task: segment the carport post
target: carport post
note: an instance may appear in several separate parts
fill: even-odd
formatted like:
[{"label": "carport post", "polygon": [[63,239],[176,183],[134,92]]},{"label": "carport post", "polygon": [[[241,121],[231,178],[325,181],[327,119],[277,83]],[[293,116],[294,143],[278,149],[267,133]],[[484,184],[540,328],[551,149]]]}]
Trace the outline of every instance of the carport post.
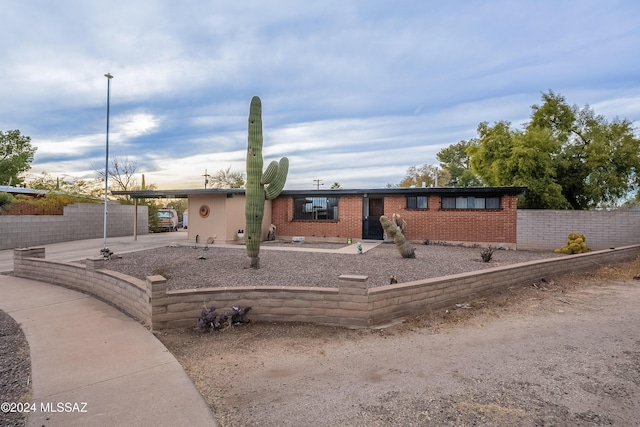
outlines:
[{"label": "carport post", "polygon": [[138,198],[134,198],[134,223],[133,227],[134,235],[134,241],[137,241],[137,236],[138,216]]}]

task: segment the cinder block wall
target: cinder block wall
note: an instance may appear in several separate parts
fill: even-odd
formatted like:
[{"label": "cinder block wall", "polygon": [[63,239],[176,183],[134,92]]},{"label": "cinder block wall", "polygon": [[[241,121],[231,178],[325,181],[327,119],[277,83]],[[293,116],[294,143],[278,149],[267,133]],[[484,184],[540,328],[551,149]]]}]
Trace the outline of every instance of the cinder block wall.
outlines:
[{"label": "cinder block wall", "polygon": [[[104,233],[104,205],[81,203],[65,206],[63,215],[48,216],[42,215],[32,215],[18,216],[6,215],[0,216],[0,250],[34,246],[60,242],[103,237]],[[122,205],[113,203],[108,205],[107,226],[107,237],[113,237],[133,235],[134,219],[134,205]],[[148,234],[148,206],[138,206],[138,234]]]},{"label": "cinder block wall", "polygon": [[521,250],[553,250],[566,244],[568,234],[574,232],[583,233],[586,237],[588,246],[593,250],[640,244],[640,212],[622,211],[583,211],[561,210],[517,210],[517,248]]},{"label": "cinder block wall", "polygon": [[640,255],[640,245],[636,245],[575,255],[547,259],[436,278],[372,288],[368,288],[366,276],[340,276],[336,288],[264,286],[193,289],[168,291],[165,279],[160,276],[148,277],[145,282],[114,272],[100,270],[102,259],[88,259],[86,267],[78,264],[52,262],[44,259],[44,248],[14,249],[14,275],[67,286],[98,296],[112,303],[136,318],[146,323],[154,330],[194,326],[203,306],[214,306],[222,312],[230,310],[235,305],[252,307],[251,318],[258,321],[307,322],[357,328],[386,325],[411,315],[419,314],[489,294],[513,285],[533,283],[544,277],[548,279],[574,271],[583,271],[636,258]]},{"label": "cinder block wall", "polygon": [[22,249],[14,249],[14,275],[16,276],[60,285],[90,294],[114,305],[127,314],[151,327],[151,283],[148,278],[147,282],[119,273],[103,269],[106,265],[103,257],[90,258],[86,260],[86,266],[80,264],[49,261],[45,259],[45,248],[24,248]]}]

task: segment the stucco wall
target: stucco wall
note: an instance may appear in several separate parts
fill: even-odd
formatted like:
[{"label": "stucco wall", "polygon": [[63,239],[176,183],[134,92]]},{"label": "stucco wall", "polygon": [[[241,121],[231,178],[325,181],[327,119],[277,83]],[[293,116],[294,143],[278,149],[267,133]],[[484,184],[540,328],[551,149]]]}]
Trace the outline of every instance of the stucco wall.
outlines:
[{"label": "stucco wall", "polygon": [[[60,242],[104,237],[104,204],[91,204],[79,203],[65,206],[63,215],[24,215],[18,216],[6,215],[0,216],[0,250],[41,245]],[[108,204],[107,226],[107,237],[113,237],[133,235],[134,229],[134,206],[112,203]],[[148,234],[148,210],[146,206],[138,206],[138,234]]]},{"label": "stucco wall", "polygon": [[632,245],[640,243],[640,212],[622,211],[583,211],[561,210],[517,210],[517,221],[518,225],[517,234],[518,249],[525,250],[553,250],[566,244],[568,234],[574,232],[583,233],[586,237],[588,246],[593,250]]},{"label": "stucco wall", "polygon": [[[209,237],[215,237],[215,243],[231,243],[238,242],[237,231],[245,228],[245,195],[234,194],[229,197],[225,194],[208,194],[203,195],[189,195],[188,202],[189,206],[188,227],[188,237],[189,241],[195,242],[197,235],[200,243],[205,243]],[[266,240],[269,227],[271,223],[271,201],[266,200],[265,203],[262,227],[262,240]],[[201,208],[206,206],[209,210],[209,214],[206,218],[201,215]]]}]

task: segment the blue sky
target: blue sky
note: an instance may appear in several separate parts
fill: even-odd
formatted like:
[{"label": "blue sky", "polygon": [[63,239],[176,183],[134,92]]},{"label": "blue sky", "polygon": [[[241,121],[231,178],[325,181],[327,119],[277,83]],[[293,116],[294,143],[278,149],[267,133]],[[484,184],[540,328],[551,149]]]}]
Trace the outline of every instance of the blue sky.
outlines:
[{"label": "blue sky", "polygon": [[636,121],[640,120],[640,2],[634,1],[376,1],[179,1],[152,0],[95,2],[64,0],[53,2],[41,0],[18,1],[2,0],[3,24],[0,28],[0,61],[4,66],[0,81],[0,130],[20,129],[38,150],[30,172],[87,178],[97,177],[95,169],[104,165],[106,120],[107,72],[115,76],[111,82],[110,156],[134,159],[147,181],[163,189],[202,188],[205,169],[210,173],[230,166],[235,171],[244,171],[249,103],[253,95],[262,97],[265,163],[288,155],[291,164],[286,189],[313,189],[318,178],[328,187],[337,180],[344,188],[378,188],[399,183],[411,165],[437,164],[436,153],[451,144],[476,136],[478,122],[508,120],[518,127],[528,120],[531,105],[539,103],[541,93],[552,90],[565,96],[570,104],[589,105],[599,114]]}]

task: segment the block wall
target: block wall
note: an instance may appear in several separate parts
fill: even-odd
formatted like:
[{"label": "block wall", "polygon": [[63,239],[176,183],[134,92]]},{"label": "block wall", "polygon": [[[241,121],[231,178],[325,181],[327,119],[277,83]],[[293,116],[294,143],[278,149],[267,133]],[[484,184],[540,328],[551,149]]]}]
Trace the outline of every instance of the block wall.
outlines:
[{"label": "block wall", "polygon": [[575,255],[547,259],[436,278],[372,288],[367,288],[367,276],[340,276],[335,288],[265,286],[194,289],[168,291],[166,280],[160,276],[147,277],[146,282],[101,269],[101,259],[87,259],[87,267],[77,264],[52,262],[44,259],[44,248],[14,249],[14,275],[66,286],[97,296],[115,305],[155,329],[194,327],[203,306],[214,306],[221,312],[228,311],[235,305],[252,307],[250,318],[259,321],[290,322],[309,322],[355,328],[387,325],[411,315],[419,314],[489,294],[510,286],[534,283],[544,277],[549,279],[574,271],[586,271],[602,265],[632,260],[640,256],[640,245],[636,245]]},{"label": "block wall", "polygon": [[566,244],[568,234],[574,232],[583,233],[586,237],[588,246],[593,250],[640,244],[640,212],[626,211],[585,211],[563,210],[517,210],[517,239],[518,249],[525,250],[553,250]]},{"label": "block wall", "polygon": [[143,323],[151,326],[151,296],[150,285],[138,279],[119,273],[103,269],[106,265],[103,257],[90,258],[86,260],[86,265],[71,263],[49,261],[45,259],[45,248],[25,248],[21,249],[14,249],[14,276],[60,285],[92,295],[117,307],[124,312]]},{"label": "block wall", "polygon": [[[43,215],[24,215],[18,216],[6,215],[0,216],[0,250],[34,246],[67,241],[97,238],[104,237],[104,204],[90,204],[80,203],[64,206],[64,214],[51,216]],[[107,237],[113,237],[133,235],[134,221],[134,205],[122,205],[114,203],[108,205],[107,226]],[[148,208],[144,206],[138,206],[138,234],[148,234]]]}]

